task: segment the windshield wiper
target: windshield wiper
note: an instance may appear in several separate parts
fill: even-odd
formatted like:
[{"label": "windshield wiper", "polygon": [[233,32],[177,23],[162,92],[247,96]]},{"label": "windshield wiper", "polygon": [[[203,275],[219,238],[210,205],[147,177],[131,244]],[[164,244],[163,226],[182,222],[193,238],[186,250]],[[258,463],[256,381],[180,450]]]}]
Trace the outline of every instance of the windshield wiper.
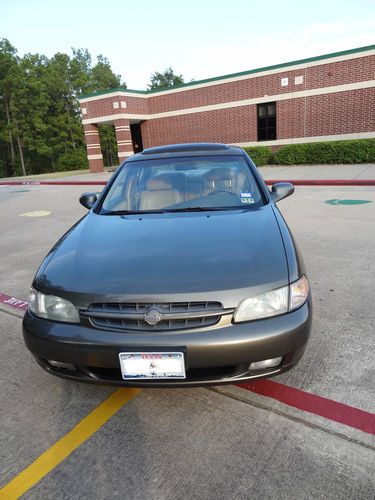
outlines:
[{"label": "windshield wiper", "polygon": [[199,207],[185,207],[181,208],[169,209],[164,210],[164,212],[168,213],[170,212],[174,213],[175,212],[193,212],[214,211],[221,211],[237,209],[243,207],[201,207],[197,206]]},{"label": "windshield wiper", "polygon": [[127,210],[111,211],[105,212],[100,215],[133,215],[156,214],[170,213],[181,212],[194,212],[215,211],[236,210],[244,208],[242,207],[233,206],[231,207],[202,207],[199,206],[195,207],[190,207],[170,208],[162,209],[138,211]]},{"label": "windshield wiper", "polygon": [[158,214],[165,213],[165,210],[150,210],[142,211],[124,210],[121,210],[117,211],[110,211],[101,213],[100,215],[133,215],[152,214]]}]

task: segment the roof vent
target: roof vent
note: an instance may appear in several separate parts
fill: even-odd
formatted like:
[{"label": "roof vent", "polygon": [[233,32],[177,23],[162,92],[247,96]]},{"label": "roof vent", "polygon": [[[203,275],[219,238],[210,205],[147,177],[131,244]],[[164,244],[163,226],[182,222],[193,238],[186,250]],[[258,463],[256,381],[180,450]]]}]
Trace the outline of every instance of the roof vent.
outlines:
[{"label": "roof vent", "polygon": [[186,144],[178,144],[161,146],[144,149],[141,154],[145,155],[150,154],[174,153],[181,152],[204,151],[226,150],[230,148],[228,145],[215,143],[190,143]]}]

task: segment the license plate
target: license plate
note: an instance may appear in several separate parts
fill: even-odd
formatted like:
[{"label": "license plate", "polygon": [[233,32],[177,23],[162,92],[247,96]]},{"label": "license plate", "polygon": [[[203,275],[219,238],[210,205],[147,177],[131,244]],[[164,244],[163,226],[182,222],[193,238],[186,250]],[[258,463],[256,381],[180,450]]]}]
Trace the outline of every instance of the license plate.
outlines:
[{"label": "license plate", "polygon": [[119,354],[122,377],[124,380],[135,379],[186,379],[184,361],[184,354],[180,352],[123,352]]}]

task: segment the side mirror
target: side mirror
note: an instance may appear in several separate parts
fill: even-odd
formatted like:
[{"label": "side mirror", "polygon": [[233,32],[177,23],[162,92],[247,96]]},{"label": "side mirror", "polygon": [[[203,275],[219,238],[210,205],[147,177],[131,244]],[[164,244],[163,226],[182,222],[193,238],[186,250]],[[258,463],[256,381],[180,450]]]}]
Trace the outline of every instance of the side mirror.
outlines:
[{"label": "side mirror", "polygon": [[294,190],[294,186],[292,183],[288,182],[280,182],[273,184],[272,188],[271,195],[275,203],[293,194]]},{"label": "side mirror", "polygon": [[90,193],[85,193],[80,196],[79,201],[85,208],[90,209],[94,206],[97,200],[97,196],[96,193],[92,193],[88,192]]}]

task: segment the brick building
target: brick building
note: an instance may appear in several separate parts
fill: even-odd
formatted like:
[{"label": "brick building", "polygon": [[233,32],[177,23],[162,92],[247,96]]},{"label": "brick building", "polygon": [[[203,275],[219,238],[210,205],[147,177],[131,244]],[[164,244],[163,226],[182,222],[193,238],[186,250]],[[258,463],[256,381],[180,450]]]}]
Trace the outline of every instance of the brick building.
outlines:
[{"label": "brick building", "polygon": [[83,96],[80,100],[81,110],[90,167],[91,171],[102,171],[103,165],[98,129],[99,124],[111,124],[115,127],[120,163],[126,157],[147,147],[172,143],[195,142],[220,142],[245,146],[264,145],[278,147],[285,144],[375,137],[375,45],[344,51],[194,82],[161,90],[145,91],[114,89]]}]

